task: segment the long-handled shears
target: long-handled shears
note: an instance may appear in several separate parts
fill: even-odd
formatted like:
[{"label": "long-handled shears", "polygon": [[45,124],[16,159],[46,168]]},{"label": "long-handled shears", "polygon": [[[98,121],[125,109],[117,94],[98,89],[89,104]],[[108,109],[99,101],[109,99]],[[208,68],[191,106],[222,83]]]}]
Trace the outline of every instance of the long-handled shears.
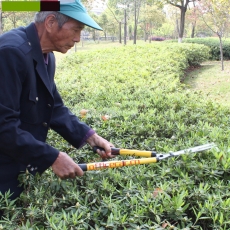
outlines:
[{"label": "long-handled shears", "polygon": [[[137,156],[148,157],[146,158],[133,159],[125,160],[121,160],[107,161],[90,163],[82,164],[78,164],[81,168],[83,171],[87,171],[98,170],[109,168],[117,168],[126,166],[130,166],[144,164],[155,163],[168,158],[177,156],[188,153],[193,153],[202,151],[210,149],[216,146],[214,143],[211,143],[199,146],[198,146],[175,152],[171,152],[166,154],[158,154],[154,151],[149,151],[131,150],[127,149],[111,148],[111,151],[112,155],[124,155]],[[93,150],[95,153],[97,149],[102,149],[99,147],[94,147]]]}]

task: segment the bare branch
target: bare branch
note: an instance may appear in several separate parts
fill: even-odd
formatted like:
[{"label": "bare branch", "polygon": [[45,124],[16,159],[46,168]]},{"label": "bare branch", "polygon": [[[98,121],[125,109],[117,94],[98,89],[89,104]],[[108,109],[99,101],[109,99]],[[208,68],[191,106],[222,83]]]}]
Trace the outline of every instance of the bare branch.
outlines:
[{"label": "bare branch", "polygon": [[118,23],[120,22],[117,18],[113,11],[112,10],[107,3],[106,5],[110,11],[113,15],[115,19]]}]

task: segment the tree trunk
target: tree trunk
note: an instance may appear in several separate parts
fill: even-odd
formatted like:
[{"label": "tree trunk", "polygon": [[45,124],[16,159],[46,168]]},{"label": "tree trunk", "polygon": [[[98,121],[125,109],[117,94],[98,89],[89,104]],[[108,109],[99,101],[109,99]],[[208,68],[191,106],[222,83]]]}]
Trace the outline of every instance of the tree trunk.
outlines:
[{"label": "tree trunk", "polygon": [[129,28],[129,40],[132,40],[133,38],[133,33],[131,25]]},{"label": "tree trunk", "polygon": [[183,38],[184,33],[185,17],[186,12],[186,8],[182,6],[181,9],[180,7],[181,13],[179,27],[178,42],[179,43],[181,43]]},{"label": "tree trunk", "polygon": [[137,7],[136,0],[135,1],[134,5],[135,3],[134,11],[134,39],[133,44],[136,44],[137,36]]},{"label": "tree trunk", "polygon": [[146,28],[144,31],[144,41],[146,42],[148,39],[148,33]]},{"label": "tree trunk", "polygon": [[[196,21],[196,16],[195,19],[193,23],[192,22],[192,27],[191,38],[194,38],[195,37],[195,33]],[[193,1],[193,4],[194,10],[193,11],[195,16],[196,14],[196,8],[195,1]]]},{"label": "tree trunk", "polygon": [[153,35],[152,30],[153,28],[152,23],[152,22],[150,22],[150,26],[148,40],[149,38],[149,43],[151,43],[152,37],[152,33]]},{"label": "tree trunk", "polygon": [[16,15],[14,12],[13,14],[12,21],[14,29],[15,27],[16,29],[16,22],[17,24]]},{"label": "tree trunk", "polygon": [[[181,0],[181,5],[178,5],[174,3],[170,3],[174,6],[179,8],[180,10],[180,23],[177,22],[178,30],[179,30],[178,33],[178,43],[181,43],[183,38],[184,33],[185,21],[185,16],[189,2],[192,2],[189,0],[183,0],[183,1]],[[196,0],[192,0],[194,1]]]},{"label": "tree trunk", "polygon": [[93,39],[95,43],[96,40],[96,30],[94,30],[93,33]]},{"label": "tree trunk", "polygon": [[191,38],[194,38],[195,34],[196,20],[193,24],[192,22],[192,27]]},{"label": "tree trunk", "polygon": [[224,70],[224,66],[223,51],[222,37],[218,32],[217,34],[219,38],[220,44],[220,57],[221,61],[222,71]]},{"label": "tree trunk", "polygon": [[75,41],[75,52],[77,52],[77,43]]},{"label": "tree trunk", "polygon": [[124,45],[126,45],[127,41],[126,43],[127,33],[127,22],[126,9],[124,11]]},{"label": "tree trunk", "polygon": [[141,4],[139,1],[137,5],[137,0],[135,0],[135,19],[134,34],[134,43],[132,44],[136,44],[137,38],[137,29],[139,18],[140,8]]},{"label": "tree trunk", "polygon": [[[175,30],[176,28],[175,35],[177,33],[178,36],[179,34],[179,21],[180,20],[176,19],[176,26]],[[175,38],[176,38],[176,37],[175,36]]]},{"label": "tree trunk", "polygon": [[100,35],[98,31],[97,32],[97,39],[98,45],[100,42]]},{"label": "tree trunk", "polygon": [[122,43],[121,28],[121,22],[119,22],[119,43]]}]

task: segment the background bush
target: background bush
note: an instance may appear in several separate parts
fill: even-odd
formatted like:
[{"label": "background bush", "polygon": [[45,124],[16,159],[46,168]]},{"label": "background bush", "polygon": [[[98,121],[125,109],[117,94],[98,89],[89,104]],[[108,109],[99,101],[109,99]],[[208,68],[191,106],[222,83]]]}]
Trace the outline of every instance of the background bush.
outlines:
[{"label": "background bush", "polygon": [[158,37],[154,36],[150,38],[152,39],[150,40],[155,41],[164,41],[166,39],[162,37]]},{"label": "background bush", "polygon": [[[102,136],[111,141],[116,147],[149,150],[155,150],[160,153],[166,153],[215,141],[217,147],[209,151],[172,158],[155,164],[143,165],[98,171],[86,172],[83,177],[72,180],[59,180],[50,169],[41,176],[33,177],[28,174],[20,178],[26,185],[26,190],[16,202],[10,202],[5,195],[0,198],[0,205],[6,216],[0,221],[0,229],[136,229],[230,229],[230,216],[229,207],[230,200],[229,183],[230,174],[229,141],[229,110],[203,98],[199,93],[193,93],[185,89],[180,82],[189,63],[205,60],[208,54],[208,48],[202,45],[190,44],[165,44],[154,43],[144,46],[131,46],[84,53],[70,54],[57,69],[56,80],[58,87],[66,105],[76,114]],[[47,141],[53,146],[70,154],[78,163],[99,161],[98,156],[87,146],[80,150],[75,149],[51,130]],[[81,116],[82,109],[88,110],[86,116]],[[117,157],[117,159],[127,159],[131,157]]]},{"label": "background bush", "polygon": [[[202,44],[208,46],[210,49],[210,60],[220,60],[220,42],[218,38],[187,38],[183,39],[184,44],[185,43],[189,43]],[[230,39],[223,39],[223,55],[225,60],[230,60]],[[168,40],[164,42],[178,42],[178,40]]]}]

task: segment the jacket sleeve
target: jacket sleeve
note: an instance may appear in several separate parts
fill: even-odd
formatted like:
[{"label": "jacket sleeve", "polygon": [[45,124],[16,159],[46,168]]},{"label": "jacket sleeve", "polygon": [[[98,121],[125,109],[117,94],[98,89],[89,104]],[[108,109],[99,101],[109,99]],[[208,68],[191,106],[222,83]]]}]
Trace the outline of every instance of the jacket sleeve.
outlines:
[{"label": "jacket sleeve", "polygon": [[88,138],[96,132],[93,130],[87,125],[79,120],[78,117],[71,113],[71,111],[65,106],[64,105],[62,100],[56,88],[55,83],[54,85],[53,91],[54,99],[54,108],[51,120],[50,127],[58,133],[66,140],[72,145],[77,148],[79,148],[83,146]]},{"label": "jacket sleeve", "polygon": [[45,143],[34,138],[32,134],[20,128],[21,127],[20,114],[20,98],[27,75],[27,65],[25,55],[22,51],[15,47],[0,48],[0,154],[5,155],[26,166],[31,165],[35,168],[37,168],[37,172],[41,173],[53,164],[58,155],[59,151]]}]

